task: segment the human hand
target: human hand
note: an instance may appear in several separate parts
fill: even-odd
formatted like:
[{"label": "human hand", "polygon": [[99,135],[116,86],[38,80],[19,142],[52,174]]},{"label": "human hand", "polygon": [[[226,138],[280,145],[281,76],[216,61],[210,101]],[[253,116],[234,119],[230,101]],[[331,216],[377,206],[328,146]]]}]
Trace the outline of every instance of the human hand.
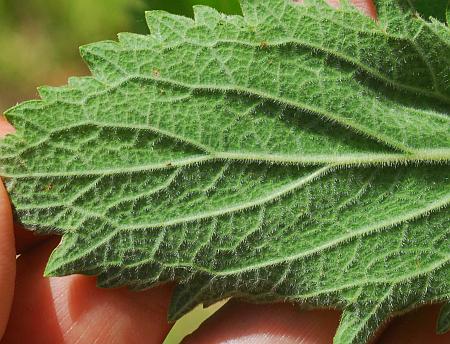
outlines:
[{"label": "human hand", "polygon": [[[35,237],[19,228],[14,229],[10,204],[4,186],[0,184],[0,339],[4,333],[2,344],[25,343],[36,344],[45,343],[161,343],[170,329],[166,319],[172,286],[168,285],[137,293],[124,289],[106,290],[95,288],[95,278],[84,276],[72,276],[57,278],[43,278],[44,265],[51,251],[58,243],[58,239],[53,237]],[[192,335],[186,339],[186,343],[282,343],[331,343],[339,320],[339,312],[327,310],[301,311],[289,304],[255,305],[231,301],[212,317]],[[450,334],[441,337],[434,334],[438,306],[429,306],[394,320],[378,338],[377,343],[441,343],[450,342]],[[368,0],[352,1],[368,15],[375,16],[373,4]],[[0,135],[14,131],[5,121],[0,121]],[[16,253],[21,255],[16,261]]]}]

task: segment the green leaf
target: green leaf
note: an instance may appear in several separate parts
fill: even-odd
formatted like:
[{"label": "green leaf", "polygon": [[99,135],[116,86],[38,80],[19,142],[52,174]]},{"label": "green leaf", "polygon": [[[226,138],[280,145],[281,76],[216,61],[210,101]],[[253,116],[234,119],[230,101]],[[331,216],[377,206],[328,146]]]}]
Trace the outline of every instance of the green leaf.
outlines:
[{"label": "green leaf", "polygon": [[450,159],[450,31],[444,23],[421,19],[407,0],[377,0],[378,21],[365,17],[345,1],[337,11],[318,0],[299,5],[286,0],[241,0],[244,17],[222,15],[208,7],[196,6],[194,20],[158,11],[146,13],[151,35],[119,34],[119,42],[106,41],[82,47],[81,53],[94,76],[70,79],[67,87],[40,87],[41,100],[25,102],[9,110],[5,115],[18,130],[0,143],[0,165],[18,220],[33,231],[64,235],[61,243],[51,256],[46,271],[47,277],[79,273],[98,275],[98,286],[142,289],[170,281],[178,281],[170,309],[169,320],[175,320],[200,303],[209,304],[232,295],[256,302],[291,301],[306,307],[330,307],[344,310],[334,343],[364,343],[392,316],[430,302],[444,302],[450,300],[449,229],[450,180],[448,163]]}]

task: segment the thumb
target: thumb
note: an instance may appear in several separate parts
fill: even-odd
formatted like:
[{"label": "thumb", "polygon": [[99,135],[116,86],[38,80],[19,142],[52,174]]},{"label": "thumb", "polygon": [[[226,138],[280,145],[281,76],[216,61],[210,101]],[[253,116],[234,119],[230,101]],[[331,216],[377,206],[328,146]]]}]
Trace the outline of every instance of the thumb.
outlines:
[{"label": "thumb", "polygon": [[[372,19],[376,19],[377,15],[375,6],[373,0],[351,0],[351,3],[358,9],[368,16],[374,18]],[[335,7],[339,7],[340,1],[341,0],[326,0],[331,6]],[[293,0],[294,2],[298,3],[302,3],[305,1],[303,0]]]},{"label": "thumb", "polygon": [[0,179],[0,340],[4,333],[8,320],[14,292],[15,272],[15,250],[12,213],[9,199],[4,186]]},{"label": "thumb", "polygon": [[[15,244],[12,213],[10,202],[2,180],[0,178],[0,339],[1,339],[5,331],[8,320],[13,297],[16,267],[15,252]],[[2,117],[0,117],[0,139],[5,135],[14,131],[14,128]]]}]

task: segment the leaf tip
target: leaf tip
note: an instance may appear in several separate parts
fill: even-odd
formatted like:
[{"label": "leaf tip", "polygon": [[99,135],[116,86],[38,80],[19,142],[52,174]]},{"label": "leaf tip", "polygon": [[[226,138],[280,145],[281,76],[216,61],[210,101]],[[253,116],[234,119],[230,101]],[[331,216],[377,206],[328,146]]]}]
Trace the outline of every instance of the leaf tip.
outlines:
[{"label": "leaf tip", "polygon": [[47,278],[50,277],[57,277],[60,275],[57,273],[57,269],[55,269],[54,265],[53,267],[50,261],[46,266],[46,267],[44,271],[43,276]]},{"label": "leaf tip", "polygon": [[63,272],[63,268],[59,259],[58,258],[58,247],[60,247],[61,243],[58,246],[51,254],[48,261],[43,274],[44,277],[60,277],[68,274],[66,273],[68,272],[64,271]]}]

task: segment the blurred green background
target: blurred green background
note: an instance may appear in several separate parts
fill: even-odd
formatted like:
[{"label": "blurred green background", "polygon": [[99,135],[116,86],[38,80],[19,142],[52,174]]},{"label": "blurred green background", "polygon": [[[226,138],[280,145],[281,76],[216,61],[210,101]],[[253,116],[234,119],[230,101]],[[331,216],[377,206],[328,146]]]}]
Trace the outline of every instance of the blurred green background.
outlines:
[{"label": "blurred green background", "polygon": [[0,108],[1,112],[20,101],[36,97],[36,87],[42,85],[60,85],[65,83],[69,75],[84,75],[88,73],[79,56],[78,47],[84,44],[107,39],[115,39],[117,33],[126,31],[148,34],[143,11],[154,9],[163,9],[176,14],[193,16],[192,6],[196,4],[208,5],[228,14],[241,13],[237,0],[75,0],[0,0]]},{"label": "blurred green background", "polygon": [[[0,0],[0,114],[18,102],[37,97],[36,87],[42,85],[64,85],[69,76],[89,74],[79,55],[78,47],[84,44],[107,39],[115,39],[117,33],[126,31],[148,34],[143,11],[154,9],[163,9],[176,14],[193,16],[192,6],[196,4],[208,5],[228,14],[240,14],[240,8],[237,0],[72,0]],[[218,304],[205,310],[199,307],[178,322],[164,344],[178,344],[185,335],[196,329],[201,322],[222,305]]]}]

